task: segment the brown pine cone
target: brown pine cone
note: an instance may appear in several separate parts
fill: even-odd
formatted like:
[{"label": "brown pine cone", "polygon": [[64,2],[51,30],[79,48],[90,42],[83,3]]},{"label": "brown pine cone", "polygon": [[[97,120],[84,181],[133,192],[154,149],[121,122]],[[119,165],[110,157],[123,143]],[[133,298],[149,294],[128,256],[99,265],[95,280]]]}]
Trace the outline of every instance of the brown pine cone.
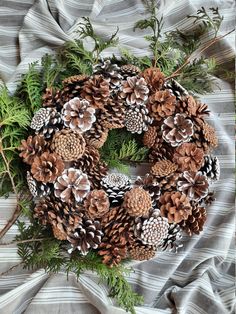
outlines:
[{"label": "brown pine cone", "polygon": [[102,109],[108,100],[110,96],[109,80],[105,79],[102,75],[95,75],[85,82],[81,93],[81,97],[89,101],[92,106],[96,109]]},{"label": "brown pine cone", "polygon": [[205,141],[207,142],[210,148],[210,149],[215,148],[218,146],[218,139],[217,137],[215,128],[210,125],[206,122],[202,124],[203,133]]},{"label": "brown pine cone", "polygon": [[130,216],[138,217],[147,215],[149,211],[152,207],[152,202],[150,194],[142,188],[138,187],[136,187],[125,193],[123,206],[125,207],[127,211]]},{"label": "brown pine cone", "polygon": [[190,214],[191,216],[192,212],[192,208],[188,198],[186,195],[180,192],[176,192],[172,191],[173,192],[166,192],[162,195],[161,196],[159,200],[160,206],[161,215],[168,218],[168,222],[171,223],[178,223],[182,221],[183,220],[187,220]]},{"label": "brown pine cone", "polygon": [[207,208],[196,205],[194,206],[193,207],[191,216],[190,214],[187,220],[185,220],[181,221],[180,224],[181,228],[190,236],[191,236],[194,234],[199,234],[203,229],[203,227],[207,217],[206,209]]},{"label": "brown pine cone", "polygon": [[177,172],[173,172],[175,173],[171,174],[167,177],[162,177],[157,179],[159,187],[160,187],[162,191],[171,191],[174,189],[172,188],[177,189],[177,183],[179,178],[181,174],[182,173]]},{"label": "brown pine cone", "polygon": [[64,169],[64,164],[63,162],[58,155],[54,153],[45,152],[40,156],[36,156],[33,163],[32,162],[31,170],[33,177],[38,181],[45,183],[54,183],[58,176],[60,176]]},{"label": "brown pine cone", "polygon": [[124,238],[120,238],[116,243],[104,242],[103,242],[100,244],[98,254],[102,256],[102,260],[103,264],[105,264],[110,267],[117,266],[118,266],[121,261],[126,258],[127,254],[127,250],[126,241]]},{"label": "brown pine cone", "polygon": [[152,162],[161,161],[159,160],[167,159],[171,159],[173,158],[173,154],[174,148],[165,142],[161,136],[157,136],[155,140],[155,143],[152,148],[148,156],[148,159]]},{"label": "brown pine cone", "polygon": [[81,202],[83,198],[87,195],[90,190],[90,184],[87,175],[85,174],[81,171],[77,169],[71,168],[70,168],[63,171],[62,175],[57,178],[57,180],[54,185],[54,192],[55,196],[59,198],[64,202],[70,203],[74,201],[74,200],[77,202]]},{"label": "brown pine cone", "polygon": [[84,139],[82,135],[70,129],[62,129],[61,131],[56,133],[53,138],[51,146],[52,151],[53,151],[59,155],[64,161],[71,161],[79,159],[83,154],[85,150],[85,146],[86,144]]},{"label": "brown pine cone", "polygon": [[108,133],[108,129],[106,128],[101,124],[100,125],[100,121],[96,121],[98,122],[94,123],[90,130],[85,133],[84,136],[84,137],[88,144],[96,148],[97,149],[101,148],[103,146],[107,139]]},{"label": "brown pine cone", "polygon": [[167,90],[163,90],[165,91],[158,91],[154,93],[151,97],[150,95],[147,105],[148,111],[149,109],[150,116],[154,118],[154,120],[160,121],[161,120],[167,117],[172,115],[175,111],[176,97],[171,95],[171,93]]},{"label": "brown pine cone", "polygon": [[19,149],[21,152],[19,155],[19,156],[24,159],[22,160],[26,163],[30,165],[32,164],[36,156],[38,156],[42,154],[48,147],[48,143],[47,143],[42,135],[36,135],[34,136],[30,136],[26,139],[28,140],[22,140]]},{"label": "brown pine cone", "polygon": [[138,106],[143,104],[148,98],[149,90],[147,86],[147,84],[144,78],[140,78],[139,76],[135,76],[131,77],[127,77],[127,80],[122,82],[120,96],[121,99],[125,99],[127,105],[132,106]]},{"label": "brown pine cone", "polygon": [[136,76],[136,75],[140,74],[141,71],[140,68],[132,64],[125,64],[127,65],[122,65],[120,69],[123,76],[125,78],[132,76]]},{"label": "brown pine cone", "polygon": [[87,169],[87,174],[92,188],[100,189],[101,187],[101,182],[103,178],[107,175],[108,171],[108,167],[106,163],[101,161],[93,168]]},{"label": "brown pine cone", "polygon": [[173,162],[176,162],[179,166],[179,168],[183,171],[187,170],[188,171],[197,171],[200,169],[204,162],[204,154],[203,150],[199,148],[193,143],[184,143],[177,147],[176,149],[173,158]]},{"label": "brown pine cone", "polygon": [[147,131],[144,133],[143,140],[143,144],[149,148],[153,147],[155,143],[157,135],[157,128],[154,126],[149,126]]},{"label": "brown pine cone", "polygon": [[93,146],[87,145],[85,148],[84,154],[76,161],[74,163],[74,168],[79,169],[83,172],[87,173],[88,172],[98,164],[100,160],[100,156],[99,151],[95,148]]},{"label": "brown pine cone", "polygon": [[140,187],[141,187],[150,194],[152,201],[152,207],[157,207],[157,203],[161,192],[159,183],[157,179],[153,176],[149,174],[147,174],[143,177],[137,177],[137,179],[134,184]]},{"label": "brown pine cone", "polygon": [[152,174],[156,177],[165,177],[169,176],[169,175],[174,173],[178,169],[178,165],[177,164],[172,162],[169,160],[160,160],[153,165],[151,169],[151,174]]},{"label": "brown pine cone", "polygon": [[105,128],[110,129],[123,128],[124,126],[124,122],[126,109],[122,101],[118,100],[109,99],[107,103],[101,111],[99,119],[100,124],[102,124]]},{"label": "brown pine cone", "polygon": [[129,251],[129,254],[132,259],[141,261],[148,260],[154,257],[156,253],[156,249],[154,246],[146,245],[145,245],[138,241],[136,241],[131,247]]},{"label": "brown pine cone", "polygon": [[87,210],[87,213],[89,217],[93,219],[98,218],[102,218],[105,213],[108,212],[110,204],[109,201],[109,199],[105,191],[103,190],[97,190],[95,189],[88,194],[84,202],[85,209]]},{"label": "brown pine cone", "polygon": [[87,80],[90,77],[85,74],[78,74],[80,75],[76,75],[68,77],[62,81],[63,86],[67,86],[77,84],[83,85],[81,84]]},{"label": "brown pine cone", "polygon": [[54,97],[54,93],[55,93],[52,87],[48,88],[46,88],[44,93],[42,97],[43,102],[42,105],[44,107],[53,107],[55,106]]},{"label": "brown pine cone", "polygon": [[161,89],[163,86],[165,82],[165,77],[163,73],[161,72],[159,68],[155,68],[154,67],[146,69],[145,69],[142,75],[145,79],[148,85],[149,89],[153,92],[155,92]]}]

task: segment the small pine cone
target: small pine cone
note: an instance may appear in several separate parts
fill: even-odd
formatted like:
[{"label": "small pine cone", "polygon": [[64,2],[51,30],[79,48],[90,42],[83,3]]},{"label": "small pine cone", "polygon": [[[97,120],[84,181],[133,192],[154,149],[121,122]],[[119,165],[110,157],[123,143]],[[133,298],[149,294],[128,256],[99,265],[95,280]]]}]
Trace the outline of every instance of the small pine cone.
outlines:
[{"label": "small pine cone", "polygon": [[166,238],[164,239],[162,244],[161,244],[160,248],[164,251],[168,250],[169,251],[174,251],[176,254],[178,250],[178,249],[182,247],[183,245],[178,243],[178,242],[182,237],[182,235],[180,227],[178,224],[169,224],[168,234]]},{"label": "small pine cone", "polygon": [[61,131],[56,133],[53,138],[51,145],[51,149],[57,154],[65,161],[71,161],[79,159],[83,154],[85,150],[85,146],[86,144],[84,139],[82,135],[70,129],[62,129]]},{"label": "small pine cone", "polygon": [[91,188],[96,189],[94,188],[98,189],[102,188],[102,187],[101,183],[103,178],[107,175],[108,169],[107,164],[103,162],[97,162],[99,163],[95,165],[95,167],[89,169],[88,168],[86,172],[88,176],[91,186]]},{"label": "small pine cone", "polygon": [[176,162],[179,166],[179,168],[183,171],[187,170],[188,171],[198,171],[201,167],[203,165],[204,159],[204,154],[203,150],[199,148],[193,143],[184,143],[177,147],[176,149],[173,158],[173,162]]},{"label": "small pine cone", "polygon": [[124,197],[125,192],[129,191],[131,188],[131,182],[129,178],[126,175],[117,173],[111,173],[109,174],[108,174],[102,179],[101,184],[102,188],[105,190],[109,197],[111,204],[116,204],[116,205],[122,202]]},{"label": "small pine cone", "polygon": [[171,223],[178,223],[182,221],[183,220],[187,220],[190,214],[191,216],[192,212],[192,208],[188,198],[186,195],[180,192],[176,192],[172,191],[173,192],[166,192],[162,195],[161,196],[159,200],[160,206],[161,215],[168,218],[168,222]]},{"label": "small pine cone", "polygon": [[96,148],[97,149],[101,148],[103,146],[107,139],[108,133],[108,129],[104,127],[104,126],[100,124],[100,121],[96,121],[98,122],[94,123],[90,130],[85,133],[84,136],[85,139],[88,144]]},{"label": "small pine cone", "polygon": [[37,111],[32,119],[30,127],[35,130],[36,135],[37,134],[41,133],[44,137],[49,138],[51,138],[52,135],[59,130],[61,123],[61,115],[57,111],[55,108],[42,108]]},{"label": "small pine cone", "polygon": [[[164,89],[168,90],[172,95],[176,97],[176,99],[181,100],[181,102],[183,98],[187,98],[188,96],[188,91],[176,81],[172,79],[170,80],[164,84]],[[184,111],[179,111],[182,112]],[[190,97],[192,97],[191,95]]]},{"label": "small pine cone", "polygon": [[189,199],[194,201],[198,201],[204,198],[208,195],[208,190],[209,184],[206,176],[199,171],[196,173],[197,172],[192,172],[184,171],[181,178],[180,179],[177,184],[178,186],[179,191],[180,191],[187,195]]},{"label": "small pine cone", "polygon": [[163,73],[161,72],[159,68],[155,68],[154,67],[146,69],[145,69],[142,75],[146,81],[150,90],[153,92],[160,90],[163,86],[165,81],[165,77]]},{"label": "small pine cone", "polygon": [[50,186],[41,182],[36,181],[32,176],[28,170],[27,172],[27,181],[28,187],[30,192],[34,198],[39,197],[43,197],[49,195],[51,191]]},{"label": "small pine cone", "polygon": [[69,249],[69,253],[77,249],[78,250],[83,254],[81,255],[86,255],[89,251],[91,249],[97,249],[100,245],[103,234],[101,230],[100,222],[96,220],[92,220],[84,216],[82,222],[78,224],[77,228],[75,229],[74,233],[71,233],[67,239],[71,244],[71,249]]},{"label": "small pine cone", "polygon": [[95,110],[94,108],[90,106],[90,104],[87,100],[83,99],[82,100],[77,97],[75,97],[68,102],[64,104],[62,111],[62,117],[65,126],[70,128],[75,131],[83,133],[91,128],[96,119],[95,114]]},{"label": "small pine cone", "polygon": [[149,213],[149,211],[152,207],[152,202],[151,197],[149,193],[143,189],[139,187],[136,187],[125,193],[124,197],[124,201],[123,205],[126,209],[129,215],[132,216],[136,217],[145,216]]},{"label": "small pine cone", "polygon": [[105,128],[110,129],[123,128],[124,126],[124,122],[126,109],[122,101],[117,100],[109,99],[107,103],[102,110],[100,114],[99,121]]},{"label": "small pine cone", "polygon": [[141,78],[137,76],[133,76],[135,77],[127,77],[127,80],[122,83],[120,90],[121,90],[120,95],[119,93],[120,98],[125,100],[127,105],[130,106],[134,106],[134,107],[142,105],[146,102],[148,98],[149,90],[147,86],[147,84],[144,78]]},{"label": "small pine cone", "polygon": [[74,162],[74,168],[81,170],[81,171],[86,173],[88,172],[98,164],[100,160],[100,155],[98,150],[92,146],[89,146],[89,145],[85,147],[85,150],[83,154],[79,159]]},{"label": "small pine cone", "polygon": [[76,75],[68,77],[62,81],[62,83],[64,87],[66,86],[77,85],[75,84],[81,85],[90,77],[85,74],[78,74],[80,75]]},{"label": "small pine cone", "polygon": [[105,79],[102,75],[95,75],[85,82],[81,93],[81,97],[89,101],[91,105],[92,106],[96,109],[101,109],[105,106],[104,105],[108,100],[110,96],[109,80]]},{"label": "small pine cone", "polygon": [[218,146],[218,139],[216,134],[216,130],[212,126],[205,122],[205,123],[202,124],[204,138],[205,140],[208,144],[210,148],[210,149],[215,148]]},{"label": "small pine cone", "polygon": [[204,156],[204,163],[200,170],[201,172],[207,176],[208,180],[213,181],[218,181],[220,177],[220,165],[219,160],[216,156],[206,155],[208,156]]},{"label": "small pine cone", "polygon": [[30,165],[32,164],[36,156],[38,156],[42,154],[48,148],[48,144],[47,143],[42,135],[36,135],[34,136],[30,136],[26,139],[28,140],[22,140],[19,149],[21,152],[19,155],[19,156],[24,159],[22,160],[26,163]]},{"label": "small pine cone", "polygon": [[64,202],[70,203],[75,200],[77,202],[81,202],[84,197],[89,193],[90,189],[90,182],[89,184],[88,176],[81,171],[77,169],[73,168],[68,168],[70,169],[65,169],[61,175],[57,179],[57,180],[54,185],[54,192],[55,196],[59,198]]},{"label": "small pine cone", "polygon": [[148,260],[154,257],[156,253],[156,249],[154,246],[146,245],[145,245],[138,241],[136,241],[131,247],[129,251],[129,254],[132,259],[141,261]]},{"label": "small pine cone", "polygon": [[167,177],[162,177],[157,180],[160,188],[161,188],[162,191],[170,191],[174,189],[177,189],[177,183],[179,179],[180,175],[180,173],[179,172],[175,172]]},{"label": "small pine cone", "polygon": [[86,210],[89,217],[93,219],[98,218],[102,218],[105,213],[108,212],[110,204],[109,201],[109,199],[105,191],[103,190],[97,190],[95,189],[88,194],[84,202],[84,205]]},{"label": "small pine cone", "polygon": [[149,148],[153,147],[156,141],[157,135],[158,134],[156,126],[149,126],[147,130],[144,134],[143,139],[143,144]]},{"label": "small pine cone", "polygon": [[167,177],[172,174],[178,169],[178,165],[177,164],[172,162],[169,160],[163,160],[156,162],[152,167],[150,173],[151,171],[151,174],[158,178],[161,177]]},{"label": "small pine cone", "polygon": [[140,107],[130,108],[130,109],[126,111],[125,118],[125,125],[127,130],[132,133],[136,133],[140,134],[144,131],[147,131],[148,127],[152,122],[152,119],[148,116],[149,113],[146,107],[144,106],[138,106]]},{"label": "small pine cone", "polygon": [[152,202],[152,207],[155,208],[156,208],[159,197],[161,192],[159,184],[155,177],[149,174],[145,174],[147,175],[142,178],[138,176],[134,184],[140,187],[141,187],[150,194]]},{"label": "small pine cone", "polygon": [[60,176],[64,169],[64,164],[63,162],[58,155],[54,153],[45,152],[40,156],[36,156],[33,163],[32,162],[31,170],[33,177],[38,181],[45,183],[54,183],[58,176]]},{"label": "small pine cone", "polygon": [[94,65],[93,70],[95,74],[102,74],[105,78],[109,80],[110,86],[113,89],[119,88],[119,87],[121,84],[122,75],[118,72],[120,72],[120,69],[118,65],[110,62],[112,61],[108,59],[106,60],[101,60],[99,64]]},{"label": "small pine cone", "polygon": [[150,113],[150,116],[155,119],[153,120],[160,121],[169,116],[173,115],[174,111],[175,113],[176,100],[175,96],[172,96],[168,90],[164,90],[166,91],[160,91],[154,92],[156,93],[151,96],[150,95],[147,105],[147,107]]},{"label": "small pine cone", "polygon": [[133,76],[135,76],[139,75],[141,71],[140,68],[134,65],[130,64],[126,64],[126,65],[121,66],[120,71],[121,69],[121,73],[123,76],[125,78]]},{"label": "small pine cone", "polygon": [[201,207],[197,205],[195,206],[193,206],[192,214],[190,215],[189,216],[187,220],[183,220],[180,224],[181,228],[190,236],[191,236],[194,234],[198,234],[203,230],[203,226],[206,220],[207,215],[205,207]]},{"label": "small pine cone", "polygon": [[180,145],[180,144],[184,142],[188,142],[193,134],[193,124],[191,120],[186,118],[185,115],[181,114],[176,114],[175,116],[171,116],[164,120],[163,124],[161,128],[162,132],[162,136],[165,141],[171,144],[171,146],[175,147]]},{"label": "small pine cone", "polygon": [[126,241],[124,238],[120,238],[116,243],[103,242],[100,244],[98,254],[102,256],[102,263],[110,267],[117,266],[118,266],[121,261],[126,258],[127,254],[127,250]]}]

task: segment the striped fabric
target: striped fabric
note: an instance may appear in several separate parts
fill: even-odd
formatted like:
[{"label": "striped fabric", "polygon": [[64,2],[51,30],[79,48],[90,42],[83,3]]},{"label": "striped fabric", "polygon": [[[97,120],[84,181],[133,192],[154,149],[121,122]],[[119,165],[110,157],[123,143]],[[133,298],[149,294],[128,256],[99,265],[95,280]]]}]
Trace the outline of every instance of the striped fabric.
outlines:
[{"label": "striped fabric", "polygon": [[[235,274],[234,217],[234,119],[233,90],[229,83],[218,79],[220,89],[216,87],[215,92],[200,98],[207,103],[212,111],[210,122],[216,127],[220,144],[216,154],[221,162],[221,180],[213,186],[218,198],[209,209],[207,223],[201,236],[183,237],[184,246],[177,255],[166,252],[159,253],[153,260],[135,264],[135,270],[128,279],[135,290],[144,295],[145,305],[136,308],[137,314],[168,314],[172,313],[189,314],[221,314],[234,313],[235,292],[234,287]],[[119,27],[120,47],[126,48],[137,55],[148,55],[147,44],[143,38],[144,33],[140,31],[133,32],[133,23],[144,16],[144,8],[141,0],[36,0],[0,0],[0,78],[12,92],[16,86],[16,81],[28,67],[28,63],[38,59],[44,54],[63,44],[67,40],[76,38],[75,30],[82,16],[89,16],[97,32],[105,37]],[[28,271],[19,266],[8,273],[0,276],[0,314],[7,314],[44,314],[48,313],[113,314],[125,313],[125,311],[117,307],[107,295],[107,287],[100,284],[95,274],[87,272],[77,282],[74,274],[70,274],[68,280],[63,272],[56,274],[45,274],[43,270]],[[189,21],[184,17],[193,13],[203,5],[207,7],[218,6],[224,18],[221,30],[222,34],[234,28],[235,5],[233,0],[161,0],[159,4],[159,15],[164,15],[165,24],[164,32],[177,28],[189,28]],[[222,67],[234,67],[234,34],[231,34],[205,52],[207,56],[214,56]],[[16,248],[0,246],[0,273],[20,262]],[[2,228],[14,209],[15,200],[12,195],[8,200],[0,199],[0,228]],[[5,237],[4,241],[10,241],[17,234],[17,229],[14,225]],[[119,54],[119,49],[109,49],[103,55]],[[89,40],[85,45],[90,46]]]}]

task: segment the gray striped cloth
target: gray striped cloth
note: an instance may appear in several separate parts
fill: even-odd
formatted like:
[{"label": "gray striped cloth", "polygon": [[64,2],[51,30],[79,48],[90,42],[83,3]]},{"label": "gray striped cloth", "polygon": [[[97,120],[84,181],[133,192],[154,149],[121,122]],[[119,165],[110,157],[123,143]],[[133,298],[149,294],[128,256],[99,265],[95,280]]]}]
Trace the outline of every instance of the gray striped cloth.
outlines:
[{"label": "gray striped cloth", "polygon": [[[136,308],[137,314],[167,314],[171,313],[190,314],[221,314],[234,313],[235,294],[234,285],[235,276],[234,215],[234,119],[233,88],[225,81],[218,79],[220,89],[216,87],[215,92],[200,98],[207,103],[212,111],[210,122],[216,127],[220,145],[216,152],[221,164],[221,180],[214,185],[217,199],[209,209],[207,222],[201,236],[183,237],[184,248],[177,253],[159,252],[156,257],[150,261],[135,264],[133,273],[127,278],[136,292],[144,295],[145,305]],[[132,29],[135,21],[144,17],[144,8],[141,0],[36,0],[0,0],[0,79],[7,84],[10,91],[14,91],[17,79],[27,70],[29,63],[38,59],[47,52],[52,53],[53,49],[76,37],[75,31],[82,16],[89,16],[97,32],[105,38],[119,26],[120,47],[128,49],[138,56],[149,55],[147,44],[143,38],[144,33],[140,31],[134,33]],[[47,313],[116,314],[126,312],[117,307],[112,299],[108,297],[108,288],[99,282],[96,274],[86,272],[76,281],[75,275],[71,273],[68,280],[63,272],[56,274],[46,274],[43,270],[29,271],[19,267],[0,277],[0,314],[7,314],[43,314]],[[195,13],[202,5],[206,7],[218,6],[224,17],[221,34],[234,28],[235,5],[233,0],[160,0],[159,5],[159,17],[163,14],[165,23],[164,32],[177,28],[187,28],[191,25],[185,16]],[[234,34],[231,34],[205,52],[207,56],[214,56],[222,67],[234,67]],[[20,262],[15,247],[0,247],[0,273]],[[14,207],[15,201],[13,196],[8,199],[0,199],[0,229],[4,226]],[[18,230],[14,225],[5,237],[4,241],[11,241]],[[119,49],[109,49],[103,55],[119,54]],[[87,41],[86,45],[90,48],[91,42]]]}]

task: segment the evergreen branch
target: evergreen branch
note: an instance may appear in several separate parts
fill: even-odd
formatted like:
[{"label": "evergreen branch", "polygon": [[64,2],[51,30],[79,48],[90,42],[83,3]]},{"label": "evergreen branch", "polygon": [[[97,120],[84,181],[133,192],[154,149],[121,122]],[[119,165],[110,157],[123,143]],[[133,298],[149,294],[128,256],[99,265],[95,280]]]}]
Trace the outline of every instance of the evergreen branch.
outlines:
[{"label": "evergreen branch", "polygon": [[0,246],[8,246],[21,244],[25,243],[36,242],[45,241],[55,239],[50,237],[49,237],[47,238],[35,238],[23,240],[8,242],[0,242]]}]

